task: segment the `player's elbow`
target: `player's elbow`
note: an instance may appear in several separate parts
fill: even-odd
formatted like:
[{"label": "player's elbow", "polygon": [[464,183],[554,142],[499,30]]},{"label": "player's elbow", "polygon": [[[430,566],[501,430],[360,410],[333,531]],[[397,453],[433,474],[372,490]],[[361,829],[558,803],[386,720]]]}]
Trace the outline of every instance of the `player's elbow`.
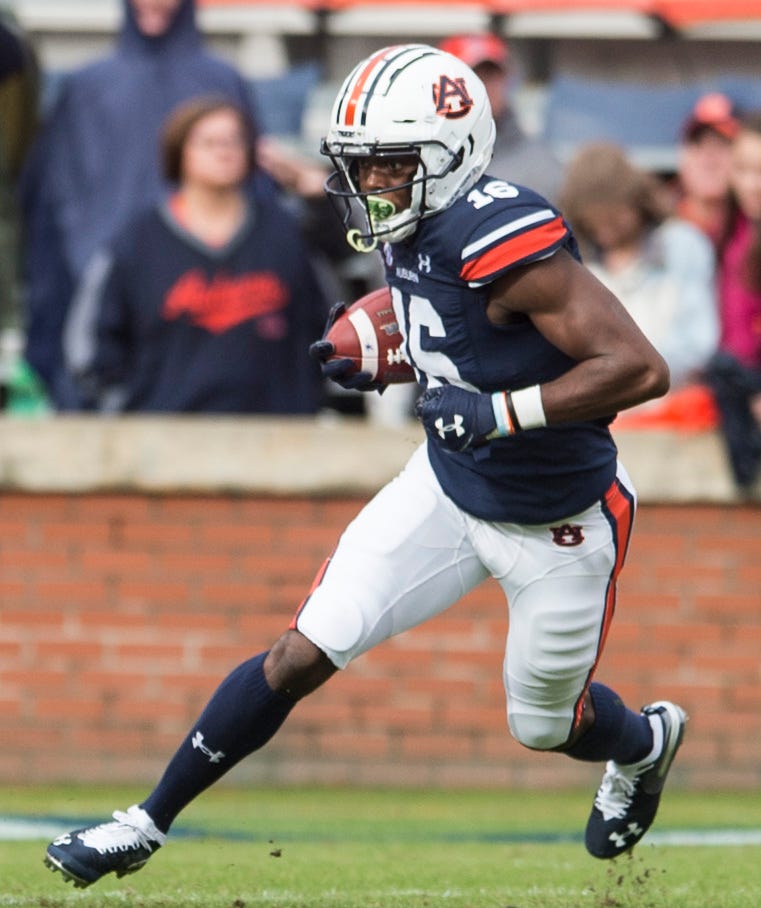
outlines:
[{"label": "player's elbow", "polygon": [[670,373],[667,362],[653,349],[651,355],[647,357],[640,358],[630,363],[630,372],[628,385],[633,401],[632,405],[660,397],[666,394],[670,386]]},{"label": "player's elbow", "polygon": [[652,399],[664,396],[668,391],[670,387],[670,370],[665,360],[659,354],[655,354],[648,363],[642,378],[643,388],[646,395],[645,399]]}]

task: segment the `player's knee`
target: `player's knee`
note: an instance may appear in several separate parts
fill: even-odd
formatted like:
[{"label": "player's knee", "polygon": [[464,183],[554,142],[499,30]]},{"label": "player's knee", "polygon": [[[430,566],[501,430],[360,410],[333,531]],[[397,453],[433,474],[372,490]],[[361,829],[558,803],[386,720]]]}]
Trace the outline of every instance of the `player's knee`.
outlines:
[{"label": "player's knee", "polygon": [[512,736],[525,747],[535,750],[554,750],[564,747],[569,735],[569,719],[565,717],[538,713],[510,712],[509,717],[509,726]]},{"label": "player's knee", "polygon": [[318,590],[312,597],[297,619],[297,630],[328,655],[333,663],[339,668],[344,668],[351,660],[354,651],[362,638],[364,627],[361,611],[348,602],[331,597]]}]

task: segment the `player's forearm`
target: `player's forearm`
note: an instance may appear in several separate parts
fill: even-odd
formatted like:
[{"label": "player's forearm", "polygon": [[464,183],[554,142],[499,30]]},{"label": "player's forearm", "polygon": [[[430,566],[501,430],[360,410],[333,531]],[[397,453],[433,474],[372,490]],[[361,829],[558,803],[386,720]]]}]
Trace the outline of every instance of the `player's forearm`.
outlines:
[{"label": "player's forearm", "polygon": [[664,395],[669,387],[669,372],[665,361],[657,354],[649,359],[623,364],[612,357],[602,356],[587,360],[578,364],[562,376],[540,386],[542,406],[548,424],[568,422],[600,418]]}]

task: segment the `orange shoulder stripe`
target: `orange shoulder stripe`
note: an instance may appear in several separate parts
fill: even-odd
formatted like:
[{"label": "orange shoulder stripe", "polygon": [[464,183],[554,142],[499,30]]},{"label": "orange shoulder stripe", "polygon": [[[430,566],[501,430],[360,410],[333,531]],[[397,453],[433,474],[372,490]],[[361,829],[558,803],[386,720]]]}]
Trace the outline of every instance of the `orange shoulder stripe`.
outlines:
[{"label": "orange shoulder stripe", "polygon": [[568,231],[560,216],[517,236],[507,238],[497,246],[493,247],[477,258],[465,263],[460,272],[463,279],[470,281],[476,281],[505,267],[553,245],[564,238]]}]

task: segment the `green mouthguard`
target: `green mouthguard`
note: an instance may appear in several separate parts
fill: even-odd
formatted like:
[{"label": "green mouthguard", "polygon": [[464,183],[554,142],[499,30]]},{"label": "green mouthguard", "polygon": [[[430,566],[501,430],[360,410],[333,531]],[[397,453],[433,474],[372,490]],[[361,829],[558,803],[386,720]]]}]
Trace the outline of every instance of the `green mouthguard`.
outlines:
[{"label": "green mouthguard", "polygon": [[367,207],[371,223],[386,220],[396,213],[396,208],[393,202],[382,196],[375,196],[369,195],[367,198]]}]

